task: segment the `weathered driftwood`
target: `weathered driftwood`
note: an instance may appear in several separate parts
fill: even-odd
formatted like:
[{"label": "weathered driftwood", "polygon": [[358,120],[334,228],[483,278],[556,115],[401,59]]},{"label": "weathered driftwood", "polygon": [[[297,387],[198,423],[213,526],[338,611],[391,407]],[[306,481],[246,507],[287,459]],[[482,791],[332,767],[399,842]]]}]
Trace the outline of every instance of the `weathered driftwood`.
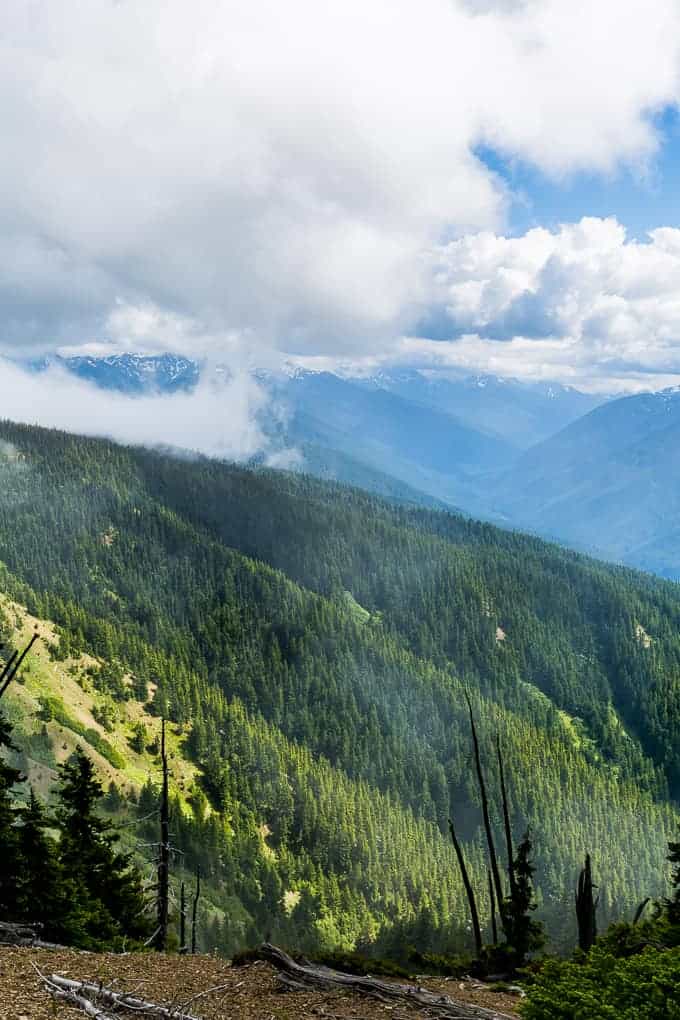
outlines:
[{"label": "weathered driftwood", "polygon": [[261,957],[277,968],[279,980],[283,987],[292,990],[343,988],[350,992],[362,994],[385,1001],[403,1003],[425,1010],[431,1015],[446,1020],[509,1020],[507,1014],[466,1003],[458,1002],[446,996],[437,994],[419,986],[399,984],[368,976],[346,974],[321,965],[313,965],[306,961],[301,964],[297,963],[282,950],[266,942],[260,949]]},{"label": "weathered driftwood", "polygon": [[142,999],[137,996],[115,991],[108,987],[84,981],[68,979],[56,974],[48,976],[42,974],[36,966],[37,972],[45,988],[53,998],[70,1003],[80,1009],[95,1020],[115,1020],[104,1008],[109,1008],[115,1011],[126,1011],[135,1012],[146,1017],[156,1017],[160,1020],[200,1020],[196,1016],[187,1012],[183,1006],[167,1007]]}]

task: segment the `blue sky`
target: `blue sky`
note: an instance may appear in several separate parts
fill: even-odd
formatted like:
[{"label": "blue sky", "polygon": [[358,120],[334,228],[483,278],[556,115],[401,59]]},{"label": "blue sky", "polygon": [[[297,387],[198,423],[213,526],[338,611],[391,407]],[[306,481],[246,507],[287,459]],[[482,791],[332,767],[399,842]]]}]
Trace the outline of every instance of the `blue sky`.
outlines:
[{"label": "blue sky", "polygon": [[478,147],[475,154],[506,183],[514,197],[508,212],[508,232],[516,236],[535,226],[543,226],[553,229],[566,222],[575,222],[585,216],[602,217],[614,216],[626,227],[629,236],[643,240],[649,230],[662,226],[680,226],[680,117],[675,105],[668,107],[652,120],[659,139],[659,149],[646,166],[620,164],[611,172],[572,172],[556,178],[516,157],[508,158],[490,148]]}]

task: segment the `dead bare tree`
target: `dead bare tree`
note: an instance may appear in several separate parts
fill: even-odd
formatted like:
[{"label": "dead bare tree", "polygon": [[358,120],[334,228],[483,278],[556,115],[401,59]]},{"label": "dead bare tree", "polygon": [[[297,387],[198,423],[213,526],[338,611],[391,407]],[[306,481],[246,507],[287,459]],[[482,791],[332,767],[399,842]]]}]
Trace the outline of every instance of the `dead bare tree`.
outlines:
[{"label": "dead bare tree", "polygon": [[166,724],[163,716],[161,723],[161,748],[162,784],[159,810],[160,826],[160,841],[158,849],[157,888],[157,930],[154,946],[159,951],[164,952],[167,947],[169,911],[169,878],[171,849],[170,844],[169,821],[169,778],[166,748]]},{"label": "dead bare tree", "polygon": [[192,914],[191,951],[192,955],[196,953],[197,937],[197,913],[201,887],[200,882],[201,879],[200,866],[197,866],[196,871],[196,882],[195,891],[193,899]]},{"label": "dead bare tree", "polygon": [[493,881],[490,870],[487,870],[488,884],[490,904],[490,910],[492,934],[492,940],[494,945],[497,945],[498,941],[498,935],[496,917],[496,904]]},{"label": "dead bare tree", "polygon": [[182,880],[180,890],[179,926],[179,935],[180,953],[186,953],[187,949],[186,944],[186,903],[185,884]]},{"label": "dead bare tree", "polygon": [[465,698],[468,706],[472,735],[477,776],[479,784],[484,825],[489,855],[490,866],[499,914],[504,934],[506,929],[503,904],[504,902],[503,891],[490,818],[488,797],[481,762],[480,748],[474,718],[471,700],[469,694],[465,690]]},{"label": "dead bare tree", "polygon": [[452,840],[458,863],[470,910],[476,954],[478,958],[482,955],[482,939],[478,912],[474,890],[470,881],[461,846],[457,837],[452,819],[449,819],[449,827]]},{"label": "dead bare tree", "polygon": [[37,629],[21,653],[15,650],[9,658],[3,669],[0,673],[0,699],[5,694],[12,681],[15,679],[22,664],[28,653],[39,637]]},{"label": "dead bare tree", "polygon": [[633,919],[632,924],[637,925],[641,919],[644,912],[651,899],[652,898],[648,896],[641,901],[636,910]]},{"label": "dead bare tree", "polygon": [[599,897],[594,897],[594,886],[592,876],[590,855],[586,853],[584,868],[580,871],[575,897],[576,916],[577,916],[579,948],[586,953],[591,949],[597,935],[596,914]]},{"label": "dead bare tree", "polygon": [[514,899],[516,895],[516,884],[514,864],[514,855],[507,790],[505,782],[504,766],[500,740],[500,735],[496,734],[496,744],[502,800],[507,859],[507,864],[511,898]]}]

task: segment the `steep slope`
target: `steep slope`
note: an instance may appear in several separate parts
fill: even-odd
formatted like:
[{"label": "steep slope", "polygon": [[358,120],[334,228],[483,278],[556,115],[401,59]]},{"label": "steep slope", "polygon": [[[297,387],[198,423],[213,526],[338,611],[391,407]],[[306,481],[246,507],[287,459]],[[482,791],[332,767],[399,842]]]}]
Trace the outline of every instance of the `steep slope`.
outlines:
[{"label": "steep slope", "polygon": [[501,480],[494,480],[485,490],[491,502],[511,520],[581,547],[596,549],[610,558],[672,577],[680,577],[680,534],[677,523],[680,506],[680,394],[674,390],[620,399],[598,408],[557,435],[527,452]]},{"label": "steep slope", "polygon": [[292,943],[348,946],[405,924],[415,942],[441,946],[464,939],[466,911],[445,824],[450,813],[458,819],[479,893],[486,887],[463,689],[474,690],[490,778],[494,775],[490,739],[498,730],[508,759],[515,831],[531,826],[537,848],[542,910],[556,939],[567,937],[573,880],[584,850],[592,850],[603,877],[603,919],[627,912],[641,895],[662,890],[664,844],[676,817],[667,795],[680,787],[680,749],[672,738],[678,723],[680,597],[673,585],[589,561],[545,544],[446,514],[383,503],[365,493],[304,478],[204,461],[181,461],[142,450],[6,423],[0,429],[0,554],[6,565],[1,585],[35,614],[59,624],[59,655],[91,654],[122,665],[135,677],[131,687],[111,681],[109,696],[120,705],[156,686],[145,713],[165,712],[186,735],[185,752],[197,770],[212,811],[189,820],[179,811],[176,827],[190,868],[198,859],[235,913],[226,912],[214,938],[228,947],[275,931]]}]

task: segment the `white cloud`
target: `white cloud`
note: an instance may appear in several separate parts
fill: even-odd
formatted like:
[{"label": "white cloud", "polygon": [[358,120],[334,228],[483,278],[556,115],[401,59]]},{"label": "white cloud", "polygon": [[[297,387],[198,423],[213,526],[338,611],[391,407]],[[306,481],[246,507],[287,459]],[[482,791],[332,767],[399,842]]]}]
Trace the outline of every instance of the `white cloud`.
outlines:
[{"label": "white cloud", "polygon": [[249,372],[237,370],[228,377],[208,377],[191,393],[180,392],[161,398],[154,396],[129,396],[100,389],[73,376],[56,366],[38,374],[27,372],[7,361],[0,360],[0,388],[3,394],[2,415],[11,420],[59,428],[82,434],[107,437],[125,443],[142,443],[153,446],[170,447],[231,460],[241,460],[257,455],[270,456],[275,466],[293,466],[297,453],[293,450],[270,449],[269,440],[260,427],[260,417],[266,407],[269,418],[273,411],[266,393]]},{"label": "white cloud", "polygon": [[486,232],[456,240],[435,252],[436,301],[449,322],[451,334],[462,334],[455,342],[403,340],[397,357],[530,378],[559,379],[588,389],[605,390],[656,388],[680,381],[680,229],[652,230],[647,241],[627,240],[624,228],[614,219],[585,219],[552,232],[539,228],[513,239]]},{"label": "white cloud", "polygon": [[[209,0],[96,0],[39,4],[8,0],[0,10],[0,110],[6,143],[0,168],[0,344],[27,349],[96,341],[164,347],[181,338],[188,353],[237,342],[310,354],[378,355],[415,321],[429,297],[431,264],[423,254],[443,238],[502,227],[506,196],[500,183],[473,154],[482,141],[558,175],[582,168],[606,172],[624,160],[643,170],[657,143],[648,115],[678,98],[680,10],[675,0],[532,0],[496,3],[479,0],[326,0],[223,2]],[[515,277],[496,274],[498,294],[484,294],[491,307],[517,286]],[[477,307],[472,284],[453,299]]]}]

